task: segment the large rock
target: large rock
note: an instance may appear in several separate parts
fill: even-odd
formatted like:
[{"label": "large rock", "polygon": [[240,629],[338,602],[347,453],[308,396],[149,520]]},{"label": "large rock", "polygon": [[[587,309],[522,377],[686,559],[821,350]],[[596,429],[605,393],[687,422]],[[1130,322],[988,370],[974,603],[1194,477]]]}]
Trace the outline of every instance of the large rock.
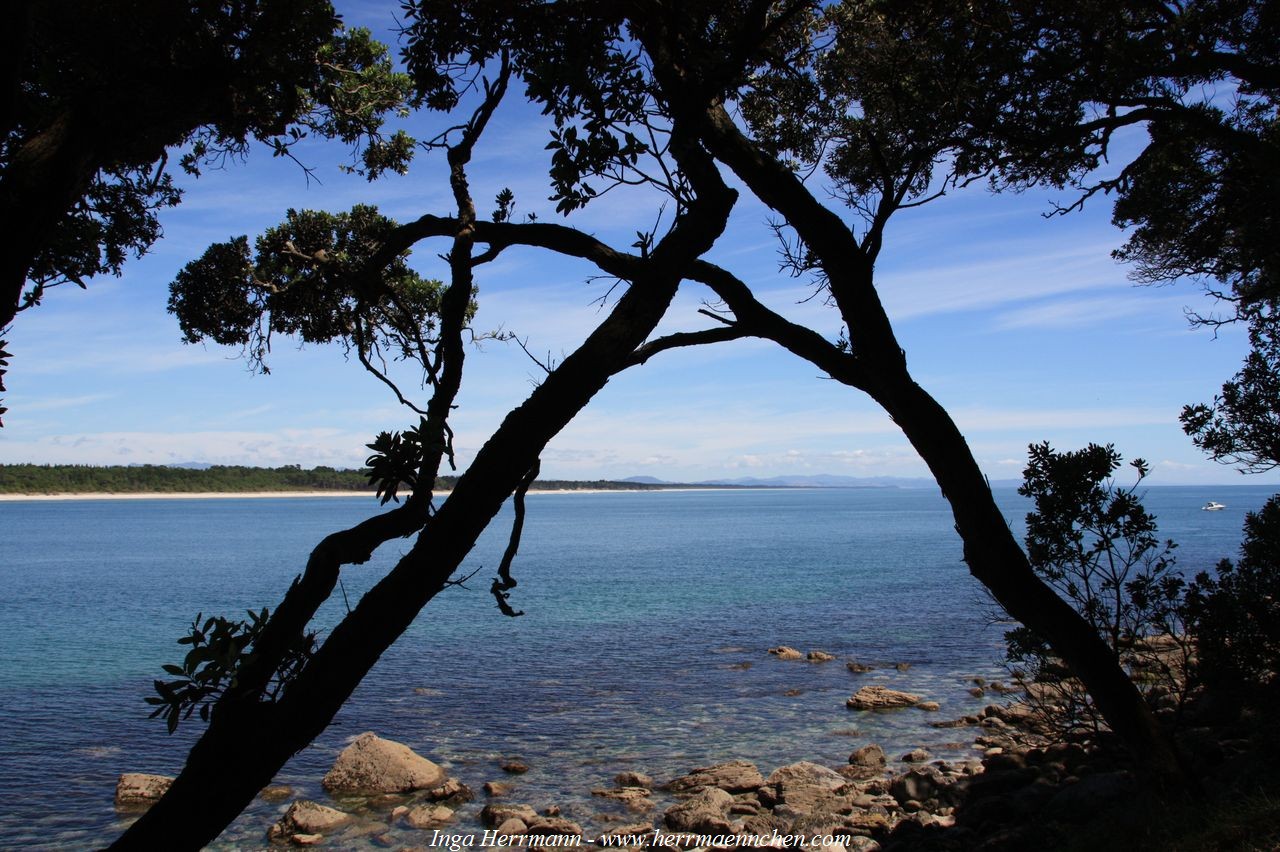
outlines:
[{"label": "large rock", "polygon": [[833,770],[811,762],[802,761],[776,769],[767,779],[767,783],[773,786],[778,802],[789,807],[795,812],[804,813],[823,809],[825,805],[830,805],[848,783],[847,779]]},{"label": "large rock", "polygon": [[148,808],[165,793],[174,781],[174,777],[141,773],[123,773],[118,780],[115,792],[115,803],[118,808]]},{"label": "large rock", "polygon": [[369,731],[357,737],[338,757],[333,766],[322,782],[324,788],[332,794],[367,794],[406,792],[437,787],[445,781],[445,773],[439,766],[415,753],[403,744],[380,738]]},{"label": "large rock", "polygon": [[752,791],[763,785],[766,781],[755,765],[747,761],[737,760],[706,767],[696,768],[689,773],[673,780],[667,786],[669,790],[679,793],[693,791],[700,788],[713,787],[732,793]]},{"label": "large rock", "polygon": [[867,710],[897,708],[914,706],[921,701],[921,696],[877,686],[867,686],[861,688],[847,700],[847,705],[850,709],[859,710]]},{"label": "large rock", "polygon": [[273,840],[289,838],[295,835],[324,835],[351,822],[354,818],[349,814],[308,800],[303,800],[292,803],[285,814],[269,831],[269,838]]},{"label": "large rock", "polygon": [[679,832],[710,834],[726,834],[732,831],[727,815],[734,802],[733,798],[727,791],[714,787],[708,787],[689,798],[667,809],[663,816],[668,829]]},{"label": "large rock", "polygon": [[885,769],[887,762],[887,758],[882,748],[876,744],[872,744],[856,749],[849,757],[850,767],[855,768],[858,775],[869,778],[881,774]]}]

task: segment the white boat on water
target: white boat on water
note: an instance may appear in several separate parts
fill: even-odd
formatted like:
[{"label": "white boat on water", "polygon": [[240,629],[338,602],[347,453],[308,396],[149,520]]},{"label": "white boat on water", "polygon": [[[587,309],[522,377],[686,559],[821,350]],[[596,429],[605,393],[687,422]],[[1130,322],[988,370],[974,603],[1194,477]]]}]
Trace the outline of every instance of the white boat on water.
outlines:
[{"label": "white boat on water", "polygon": [[1225,505],[1215,501],[1211,501],[1201,508],[1206,511],[1219,511],[1225,509]]}]

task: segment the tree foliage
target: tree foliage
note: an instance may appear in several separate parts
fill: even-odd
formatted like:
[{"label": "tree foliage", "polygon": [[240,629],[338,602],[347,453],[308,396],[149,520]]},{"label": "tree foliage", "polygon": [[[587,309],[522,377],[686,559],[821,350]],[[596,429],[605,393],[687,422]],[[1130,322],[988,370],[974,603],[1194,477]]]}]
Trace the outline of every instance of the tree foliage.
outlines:
[{"label": "tree foliage", "polygon": [[186,343],[197,343],[207,338],[218,344],[243,346],[251,364],[264,372],[273,334],[294,335],[307,343],[341,343],[368,364],[384,356],[425,361],[439,310],[441,282],[423,278],[407,266],[408,251],[390,260],[375,278],[360,275],[396,224],[368,206],[358,205],[349,212],[334,214],[312,211],[289,211],[284,222],[258,237],[251,258],[247,236],[212,245],[201,258],[188,264],[172,282],[169,309],[177,316]]},{"label": "tree foliage", "polygon": [[1211,685],[1236,693],[1265,698],[1264,705],[1273,702],[1280,672],[1280,497],[1272,497],[1259,512],[1247,515],[1239,558],[1234,562],[1225,559],[1217,565],[1216,576],[1201,572],[1187,590],[1188,621],[1196,637],[1202,677]]},{"label": "tree foliage", "polygon": [[[1174,542],[1158,539],[1156,519],[1146,511],[1137,488],[1149,470],[1141,458],[1130,462],[1138,477],[1132,486],[1117,486],[1112,479],[1122,460],[1113,447],[1092,444],[1078,451],[1057,452],[1046,443],[1031,446],[1020,494],[1033,500],[1034,508],[1026,517],[1025,543],[1031,567],[1087,620],[1116,658],[1131,674],[1140,673],[1145,691],[1157,685],[1162,693],[1186,694],[1188,649],[1182,639],[1184,581],[1175,569]],[[1030,627],[1020,626],[1006,633],[1008,657],[1035,686],[1028,689],[1053,724],[1068,731],[1081,724],[1096,728],[1101,720],[1092,701],[1046,640]]]},{"label": "tree foliage", "polygon": [[[146,702],[155,707],[150,718],[162,717],[171,735],[181,722],[197,712],[202,720],[208,722],[214,704],[226,689],[234,688],[236,673],[248,660],[252,644],[268,622],[269,612],[265,607],[261,612],[248,611],[248,621],[232,621],[220,616],[204,618],[202,612],[195,617],[187,634],[177,640],[179,645],[190,646],[180,664],[165,664],[162,669],[175,680],[152,682],[156,695],[146,697]],[[288,651],[282,665],[278,667],[272,682],[263,694],[264,700],[273,700],[303,667],[314,651],[316,635],[311,633],[299,638]]]},{"label": "tree foliage", "polygon": [[54,3],[19,0],[6,10],[5,60],[0,65],[0,226],[8,247],[0,263],[0,330],[8,327],[18,312],[40,304],[49,288],[71,282],[83,288],[94,275],[120,274],[127,260],[144,254],[161,234],[160,212],[179,203],[182,195],[174,180],[175,167],[191,174],[241,158],[257,141],[279,156],[294,158],[295,145],[308,136],[337,140],[352,147],[352,170],[372,179],[387,171],[404,171],[414,152],[414,140],[401,131],[385,132],[385,119],[415,105],[410,78],[394,70],[388,51],[364,29],[344,29],[328,0],[127,0],[105,4],[84,0]]},{"label": "tree foliage", "polygon": [[1180,417],[1184,430],[1198,447],[1216,461],[1239,466],[1243,472],[1255,473],[1273,469],[1280,464],[1280,319],[1271,306],[1254,305],[1248,311],[1250,350],[1240,371],[1222,386],[1221,393],[1210,402],[1185,406]]}]

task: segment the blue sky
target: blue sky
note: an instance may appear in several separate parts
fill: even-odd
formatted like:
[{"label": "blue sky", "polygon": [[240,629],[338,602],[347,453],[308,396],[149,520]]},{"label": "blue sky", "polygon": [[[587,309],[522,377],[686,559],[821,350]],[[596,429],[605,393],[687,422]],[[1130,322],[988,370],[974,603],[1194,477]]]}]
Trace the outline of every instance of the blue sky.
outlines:
[{"label": "blue sky", "polygon": [[[1205,460],[1182,433],[1176,419],[1183,403],[1207,400],[1239,366],[1247,344],[1237,328],[1213,334],[1189,328],[1183,310],[1213,310],[1196,284],[1135,288],[1109,253],[1123,241],[1104,199],[1065,219],[1041,216],[1062,193],[990,194],[978,187],[898,215],[890,227],[878,269],[879,285],[917,380],[950,410],[991,479],[1019,478],[1028,443],[1046,440],[1063,449],[1110,441],[1127,457],[1142,456],[1152,462],[1151,484],[1261,481]],[[8,336],[12,353],[0,463],[210,463],[360,466],[373,435],[417,421],[338,347],[299,347],[290,340],[275,341],[270,376],[253,376],[235,350],[185,345],[166,307],[168,281],[211,242],[269,228],[291,207],[340,210],[365,201],[397,219],[452,211],[442,158],[422,157],[408,175],[370,184],[337,170],[347,153],[331,146],[307,143],[298,152],[323,181],[308,183],[297,166],[257,149],[246,162],[188,181],[185,203],[163,216],[165,238],[121,277],[95,280],[85,292],[68,286],[51,292],[42,307],[20,314]],[[742,341],[665,354],[616,378],[544,454],[543,476],[582,479],[651,475],[671,480],[815,473],[923,476],[927,471],[893,424],[874,404],[767,342]],[[478,331],[513,330],[537,353],[566,354],[592,329],[608,285],[586,265],[515,248],[479,270]],[[513,102],[501,110],[471,169],[473,191],[483,211],[504,185],[516,193],[518,211],[557,221],[545,187],[545,130],[535,110]],[[764,207],[745,194],[712,258],[736,272],[772,307],[835,337],[839,319],[799,282],[778,271],[777,249]],[[515,344],[488,342],[472,349],[454,426],[464,465],[506,412],[526,396],[540,371]],[[656,215],[652,198],[608,194],[569,221],[624,248]],[[706,327],[696,312],[707,292],[687,285],[662,330]],[[413,263],[424,275],[443,276],[439,242],[419,245]],[[429,118],[412,120],[411,133],[428,136]],[[360,6],[355,22],[380,21]]]}]

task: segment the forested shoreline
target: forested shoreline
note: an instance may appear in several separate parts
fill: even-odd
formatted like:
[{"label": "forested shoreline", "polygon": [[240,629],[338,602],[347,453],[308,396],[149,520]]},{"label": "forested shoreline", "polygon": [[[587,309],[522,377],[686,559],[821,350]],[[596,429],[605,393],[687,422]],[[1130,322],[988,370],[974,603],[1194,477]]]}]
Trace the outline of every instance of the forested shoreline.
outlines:
[{"label": "forested shoreline", "polygon": [[[217,465],[202,469],[151,465],[115,466],[18,464],[0,466],[0,494],[29,494],[208,493],[297,491],[375,493],[364,470],[319,466],[307,470],[296,464],[274,468]],[[670,485],[599,480],[590,481],[538,480],[533,487],[544,490],[662,490]],[[451,490],[456,477],[442,476],[436,479],[436,490]]]}]

